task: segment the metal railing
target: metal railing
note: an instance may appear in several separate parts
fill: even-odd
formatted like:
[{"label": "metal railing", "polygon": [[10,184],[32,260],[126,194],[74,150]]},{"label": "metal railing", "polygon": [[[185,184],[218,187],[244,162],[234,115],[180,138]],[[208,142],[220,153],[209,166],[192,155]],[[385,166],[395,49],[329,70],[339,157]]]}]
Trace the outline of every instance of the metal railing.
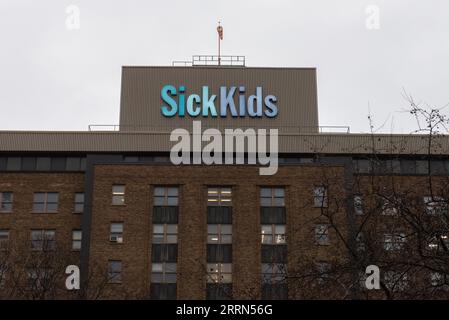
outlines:
[{"label": "metal railing", "polygon": [[214,55],[193,55],[191,61],[173,61],[171,66],[225,66],[242,67],[246,67],[246,60],[245,56],[239,55],[220,55],[222,56]]},{"label": "metal railing", "polygon": [[[97,125],[88,125],[88,131],[113,131],[136,132],[147,132],[168,133],[172,131],[175,127],[163,126],[140,126],[130,125],[108,124],[101,124]],[[283,126],[278,128],[280,133],[290,133],[294,134],[311,133],[341,133],[350,134],[350,126]],[[205,129],[211,128],[224,129],[233,129],[238,128],[243,130],[250,129],[276,129],[276,125],[270,126],[262,126],[258,125],[252,126],[241,126],[237,125],[235,128],[228,123],[206,124],[202,122],[202,128]],[[191,124],[187,123],[183,125],[178,126],[187,129],[191,128]]]}]

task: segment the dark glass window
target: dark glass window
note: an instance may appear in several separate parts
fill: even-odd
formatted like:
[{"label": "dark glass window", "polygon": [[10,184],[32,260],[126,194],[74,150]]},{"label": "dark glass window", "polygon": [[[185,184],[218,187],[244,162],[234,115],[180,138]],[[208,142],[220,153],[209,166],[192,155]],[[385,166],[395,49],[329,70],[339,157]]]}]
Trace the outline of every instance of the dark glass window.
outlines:
[{"label": "dark glass window", "polygon": [[49,171],[51,167],[51,158],[49,157],[38,157],[36,160],[36,170],[39,171]]},{"label": "dark glass window", "polygon": [[65,171],[66,167],[66,158],[64,157],[52,157],[51,160],[51,170],[54,171]]},{"label": "dark glass window", "polygon": [[19,157],[8,157],[7,160],[6,170],[9,171],[20,171],[21,169],[21,158]]}]

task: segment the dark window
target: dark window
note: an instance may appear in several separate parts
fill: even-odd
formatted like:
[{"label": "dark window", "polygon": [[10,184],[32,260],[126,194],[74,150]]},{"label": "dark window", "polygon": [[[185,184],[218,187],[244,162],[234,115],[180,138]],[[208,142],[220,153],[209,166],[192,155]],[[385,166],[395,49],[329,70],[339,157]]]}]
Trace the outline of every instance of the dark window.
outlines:
[{"label": "dark window", "polygon": [[9,171],[20,171],[21,169],[21,158],[19,157],[8,157],[7,160],[6,170]]},{"label": "dark window", "polygon": [[13,206],[13,193],[11,192],[0,192],[0,213],[11,212],[12,212]]},{"label": "dark window", "polygon": [[285,283],[286,281],[287,269],[287,265],[282,263],[262,263],[262,283],[267,284],[276,284]]},{"label": "dark window", "polygon": [[430,162],[431,173],[434,174],[446,174],[445,165],[444,166],[444,161],[436,160]]},{"label": "dark window", "polygon": [[86,169],[86,158],[81,158],[80,165],[80,169],[81,171],[85,171]]},{"label": "dark window", "polygon": [[207,223],[212,224],[232,224],[232,207],[230,206],[208,206],[207,209]]},{"label": "dark window", "polygon": [[33,204],[33,212],[38,213],[56,213],[58,210],[58,204],[59,194],[56,192],[49,192],[45,193],[37,192],[38,193],[34,193]]},{"label": "dark window", "polygon": [[150,295],[151,299],[158,300],[176,300],[177,296],[177,287],[176,283],[151,283],[150,288]]},{"label": "dark window", "polygon": [[66,167],[66,158],[64,157],[55,157],[51,158],[51,170],[54,171],[65,171]]},{"label": "dark window", "polygon": [[160,207],[157,206],[153,207],[153,215],[152,219],[153,223],[162,224],[166,223],[169,224],[177,224],[178,222],[178,207]]},{"label": "dark window", "polygon": [[137,156],[124,156],[123,161],[124,159],[124,162],[136,163],[139,162],[139,157]]},{"label": "dark window", "polygon": [[401,169],[401,173],[404,174],[416,174],[416,164],[414,160],[401,160],[400,163]]},{"label": "dark window", "polygon": [[230,283],[218,283],[220,284],[212,283],[207,283],[206,291],[206,299],[209,300],[228,300],[232,299],[232,284]]},{"label": "dark window", "polygon": [[22,158],[22,170],[25,171],[34,171],[36,167],[36,158],[34,157],[26,157]]},{"label": "dark window", "polygon": [[261,224],[286,224],[286,212],[285,207],[262,207],[260,208],[261,212]]},{"label": "dark window", "polygon": [[68,157],[66,160],[66,168],[64,168],[68,171],[80,171],[81,163],[81,158],[77,157]]},{"label": "dark window", "polygon": [[121,283],[122,281],[122,262],[118,260],[109,260],[108,265],[108,282],[111,283]]},{"label": "dark window", "polygon": [[38,157],[36,161],[36,170],[41,171],[49,171],[51,167],[51,158],[49,157]]},{"label": "dark window", "polygon": [[208,244],[207,247],[207,261],[210,262],[216,262],[231,263],[232,261],[232,245],[230,244]]},{"label": "dark window", "polygon": [[265,300],[284,300],[288,299],[288,289],[287,284],[283,283],[278,283],[274,284],[264,283],[262,286],[262,299]]},{"label": "dark window", "polygon": [[2,171],[6,170],[7,160],[7,158],[5,157],[0,157],[0,171]]},{"label": "dark window", "polygon": [[261,252],[261,257],[262,263],[286,263],[287,261],[287,246],[285,245],[262,245]]},{"label": "dark window", "polygon": [[[0,229],[0,251],[3,251],[8,249],[9,243],[9,237],[10,235],[9,230],[5,229]],[[1,272],[1,267],[0,270]]]},{"label": "dark window", "polygon": [[426,160],[416,160],[415,162],[415,166],[416,174],[429,174],[429,162]]},{"label": "dark window", "polygon": [[153,262],[177,262],[178,247],[177,244],[152,244],[152,251],[151,253]]}]

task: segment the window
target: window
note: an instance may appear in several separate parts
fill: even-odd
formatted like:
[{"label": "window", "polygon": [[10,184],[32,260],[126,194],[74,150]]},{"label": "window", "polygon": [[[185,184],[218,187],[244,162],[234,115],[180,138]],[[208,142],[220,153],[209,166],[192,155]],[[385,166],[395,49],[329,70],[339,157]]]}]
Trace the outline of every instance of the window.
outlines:
[{"label": "window", "polygon": [[41,251],[46,251],[55,250],[55,230],[32,230],[31,233],[31,248],[32,250]]},{"label": "window", "polygon": [[122,222],[118,222],[116,223],[111,223],[110,228],[110,242],[118,243],[122,243],[123,241],[123,224]]},{"label": "window", "polygon": [[318,283],[322,284],[327,280],[330,278],[331,266],[331,264],[327,262],[317,262],[315,265],[318,275]]},{"label": "window", "polygon": [[177,279],[177,264],[175,263],[152,263],[152,269],[151,282],[156,283],[176,283]]},{"label": "window", "polygon": [[431,272],[430,275],[430,282],[432,287],[444,290],[445,291],[449,291],[449,278],[447,275],[437,272]]},{"label": "window", "polygon": [[210,244],[231,244],[232,242],[232,225],[228,224],[208,224],[207,229],[208,233],[207,238],[207,243]]},{"label": "window", "polygon": [[155,187],[154,190],[154,206],[178,206],[178,187]]},{"label": "window", "polygon": [[36,162],[36,170],[39,171],[49,171],[51,166],[51,158],[49,157],[37,157]]},{"label": "window", "polygon": [[51,286],[51,281],[52,283],[54,275],[51,268],[31,268],[27,270],[28,286],[28,288],[32,290],[36,290],[44,288]]},{"label": "window", "polygon": [[231,188],[227,187],[215,187],[213,188],[208,188],[208,198],[207,202],[208,206],[232,206],[232,192]]},{"label": "window", "polygon": [[263,207],[284,207],[285,205],[285,188],[281,188],[277,187],[279,188],[261,188],[260,191],[260,205]]},{"label": "window", "polygon": [[59,195],[57,192],[53,192],[43,193],[37,192],[39,193],[34,193],[33,206],[33,212],[40,213],[56,213],[58,210],[58,201]]},{"label": "window", "polygon": [[108,267],[108,282],[111,283],[121,283],[122,281],[122,261],[118,260],[109,260]]},{"label": "window", "polygon": [[354,211],[356,215],[363,215],[363,197],[360,195],[355,195],[354,198]]},{"label": "window", "polygon": [[402,291],[406,289],[408,285],[407,276],[407,274],[401,272],[391,271],[387,271],[384,276],[384,280],[387,287],[389,289],[393,291]]},{"label": "window", "polygon": [[153,227],[153,244],[170,243],[174,244],[177,243],[178,228],[177,224],[154,224]]},{"label": "window", "polygon": [[427,246],[429,250],[433,250],[442,251],[444,250],[444,247],[449,248],[449,235],[443,232],[444,233],[438,233],[433,236],[430,240]]},{"label": "window", "polygon": [[0,212],[4,213],[7,212],[12,212],[13,204],[13,193],[11,192],[0,192]]},{"label": "window", "polygon": [[319,225],[315,225],[315,241],[317,245],[328,245],[329,243],[329,229],[327,224],[317,224]]},{"label": "window", "polygon": [[0,251],[5,250],[7,250],[9,243],[9,230],[8,230],[2,229],[4,230],[0,230]]},{"label": "window", "polygon": [[404,245],[406,241],[406,237],[404,233],[398,233],[394,234],[384,234],[384,249],[387,251],[394,251],[403,249]]},{"label": "window", "polygon": [[84,193],[75,193],[74,211],[74,213],[82,213],[84,210]]},{"label": "window", "polygon": [[273,224],[271,225],[261,225],[261,243],[264,244],[272,244],[276,245],[279,244],[286,244],[285,225],[279,225]]},{"label": "window", "polygon": [[381,211],[382,209],[382,215],[393,216],[393,215],[397,215],[398,211],[396,207],[393,202],[392,202],[387,199],[383,199],[382,202]]},{"label": "window", "polygon": [[82,232],[81,230],[73,230],[72,233],[72,250],[78,251],[81,250]]},{"label": "window", "polygon": [[6,170],[9,171],[20,171],[21,169],[21,157],[8,157],[7,160]]},{"label": "window", "polygon": [[112,205],[124,205],[125,203],[125,185],[113,185],[112,188]]},{"label": "window", "polygon": [[262,282],[268,284],[275,284],[282,283],[286,281],[286,264],[274,263],[262,263]]},{"label": "window", "polygon": [[0,271],[0,289],[1,289],[5,287],[6,279],[6,272],[7,272],[6,268],[1,268]]},{"label": "window", "polygon": [[314,197],[314,207],[327,207],[327,201],[328,203],[327,195],[327,191],[326,187],[322,186],[318,186],[320,187],[315,187],[313,191]]},{"label": "window", "polygon": [[360,233],[357,234],[356,241],[356,250],[360,252],[364,251],[365,249],[365,243],[364,234],[360,232]]},{"label": "window", "polygon": [[207,283],[232,283],[232,264],[228,263],[208,263],[207,266]]},{"label": "window", "polygon": [[447,213],[447,202],[444,198],[440,197],[435,197],[427,196],[423,198],[423,200],[425,205],[426,213],[430,215],[439,215]]},{"label": "window", "polygon": [[67,157],[66,162],[66,171],[80,171],[81,167],[81,159],[83,158],[77,157]]}]

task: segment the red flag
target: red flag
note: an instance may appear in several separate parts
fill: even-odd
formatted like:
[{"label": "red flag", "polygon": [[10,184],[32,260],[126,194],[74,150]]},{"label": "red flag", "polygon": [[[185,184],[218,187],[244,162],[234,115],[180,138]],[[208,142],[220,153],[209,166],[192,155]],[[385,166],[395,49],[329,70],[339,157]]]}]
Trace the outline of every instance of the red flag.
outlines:
[{"label": "red flag", "polygon": [[217,28],[217,30],[220,40],[223,40],[223,28],[220,24]]}]

